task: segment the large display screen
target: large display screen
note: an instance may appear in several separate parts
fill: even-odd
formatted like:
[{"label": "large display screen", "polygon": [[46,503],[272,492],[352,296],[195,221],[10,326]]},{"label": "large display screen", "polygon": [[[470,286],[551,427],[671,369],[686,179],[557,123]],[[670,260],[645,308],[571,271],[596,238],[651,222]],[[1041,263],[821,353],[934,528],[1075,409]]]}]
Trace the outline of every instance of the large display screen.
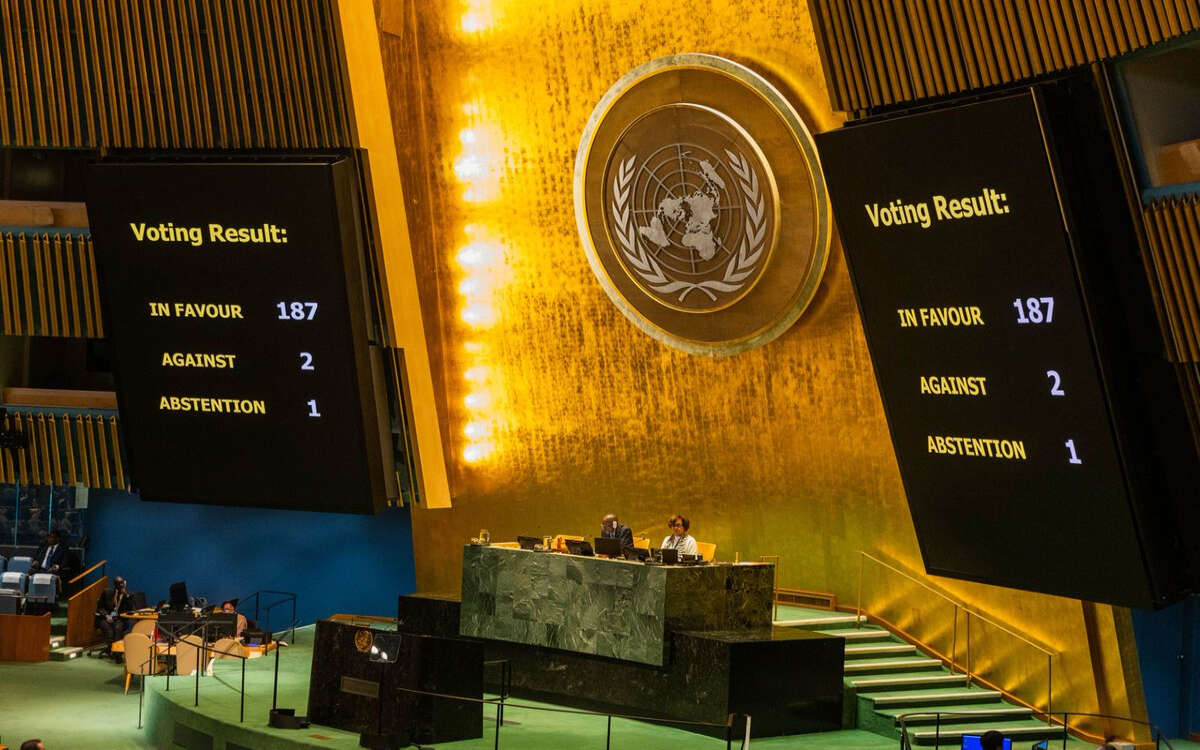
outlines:
[{"label": "large display screen", "polygon": [[1034,97],[1029,92],[986,102],[844,128],[817,138],[901,473],[926,566],[931,573],[1102,601],[1147,605],[1153,602],[1120,448],[1048,150]]},{"label": "large display screen", "polygon": [[349,158],[334,156],[278,161],[209,162],[200,160],[110,161],[91,166],[87,210],[97,252],[108,329],[113,340],[119,405],[132,485],[146,499],[350,512],[374,512],[391,493],[383,466],[387,420],[368,335],[361,242],[357,228],[355,167]]}]

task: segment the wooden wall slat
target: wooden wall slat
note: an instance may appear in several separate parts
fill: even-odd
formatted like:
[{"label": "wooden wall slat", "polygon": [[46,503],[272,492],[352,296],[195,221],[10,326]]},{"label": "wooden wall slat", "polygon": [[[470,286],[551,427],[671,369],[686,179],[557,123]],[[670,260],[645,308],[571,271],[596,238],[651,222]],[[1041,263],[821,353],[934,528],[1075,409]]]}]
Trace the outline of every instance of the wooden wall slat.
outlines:
[{"label": "wooden wall slat", "polygon": [[[0,38],[0,146],[87,148],[297,148],[354,146],[354,139],[333,4],[327,0],[165,0],[146,3],[121,0],[0,0],[0,18],[5,32]],[[850,82],[859,72],[845,69],[836,78]],[[899,46],[901,39],[888,24],[886,38]],[[897,46],[888,54],[902,54]]]},{"label": "wooden wall slat", "polygon": [[[1200,29],[1200,0],[809,0],[834,108],[860,115],[889,105],[1011,83],[1076,66],[1092,64]],[[311,0],[296,0],[304,23],[322,23],[324,11]],[[346,121],[345,101],[336,97],[318,103],[339,107],[328,111],[331,120]],[[335,92],[344,84],[340,76],[313,83],[320,91],[327,85]],[[327,34],[315,40],[327,46]]]}]

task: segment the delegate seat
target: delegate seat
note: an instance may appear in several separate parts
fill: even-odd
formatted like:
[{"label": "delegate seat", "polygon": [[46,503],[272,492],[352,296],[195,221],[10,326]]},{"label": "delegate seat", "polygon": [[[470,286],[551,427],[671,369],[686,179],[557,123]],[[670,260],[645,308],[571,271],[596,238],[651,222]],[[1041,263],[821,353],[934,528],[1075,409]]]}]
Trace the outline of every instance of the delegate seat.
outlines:
[{"label": "delegate seat", "polygon": [[[198,635],[186,635],[179,639],[175,646],[175,674],[181,676],[194,675],[200,665],[200,661],[205,650],[203,641]],[[209,652],[207,661],[211,664],[212,656]],[[203,673],[208,675],[209,671],[206,664]]]},{"label": "delegate seat", "polygon": [[0,590],[0,614],[19,614],[21,597],[13,592],[6,590]]},{"label": "delegate seat", "polygon": [[25,556],[14,556],[8,561],[6,570],[12,572],[28,573],[32,566],[32,558]]},{"label": "delegate seat", "polygon": [[711,562],[715,559],[716,545],[715,543],[703,542],[697,541],[697,552],[703,561],[707,562]]},{"label": "delegate seat", "polygon": [[57,575],[43,573],[37,573],[30,578],[27,599],[43,602],[47,604],[55,604],[58,585]]},{"label": "delegate seat", "polygon": [[14,571],[6,571],[0,575],[0,589],[11,591],[19,595],[24,595],[26,583],[26,576],[24,572]]},{"label": "delegate seat", "polygon": [[142,681],[147,674],[157,674],[161,671],[153,644],[150,638],[143,634],[137,633],[130,633],[123,638],[124,650],[124,664],[126,673],[125,688],[125,693],[128,693],[131,675],[141,675]]}]

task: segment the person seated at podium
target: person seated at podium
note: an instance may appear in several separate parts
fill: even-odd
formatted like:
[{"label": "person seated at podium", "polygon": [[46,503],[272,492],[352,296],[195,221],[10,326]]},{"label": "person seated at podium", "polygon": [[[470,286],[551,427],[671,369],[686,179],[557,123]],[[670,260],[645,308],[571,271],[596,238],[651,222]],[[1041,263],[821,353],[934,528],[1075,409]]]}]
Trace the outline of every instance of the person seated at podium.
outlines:
[{"label": "person seated at podium", "polygon": [[610,513],[602,518],[602,530],[601,537],[606,538],[615,538],[620,540],[622,549],[628,549],[634,547],[632,528],[619,523],[617,515]]},{"label": "person seated at podium", "polygon": [[113,580],[113,587],[104,590],[98,600],[94,619],[96,627],[102,632],[106,644],[105,655],[111,654],[112,643],[122,638],[128,626],[128,621],[119,615],[134,611],[133,600],[128,594],[126,580],[121,576],[115,576]]},{"label": "person seated at podium", "polygon": [[248,621],[246,617],[236,611],[236,600],[228,600],[222,603],[220,611],[226,614],[237,614],[237,623],[235,637],[240,638],[248,626]]},{"label": "person seated at podium", "polygon": [[672,534],[666,537],[661,544],[661,549],[675,549],[681,555],[698,555],[697,544],[694,538],[688,534],[690,527],[690,521],[684,516],[677,514],[668,519],[668,527],[672,530]]}]

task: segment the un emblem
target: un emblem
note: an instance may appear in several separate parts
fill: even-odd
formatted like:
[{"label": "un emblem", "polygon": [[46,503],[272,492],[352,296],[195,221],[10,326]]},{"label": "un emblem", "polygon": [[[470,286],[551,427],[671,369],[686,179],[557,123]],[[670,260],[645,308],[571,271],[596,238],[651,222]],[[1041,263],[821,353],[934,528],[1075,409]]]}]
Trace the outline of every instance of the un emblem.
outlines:
[{"label": "un emblem", "polygon": [[708,55],[680,55],[653,61],[627,74],[602,98],[586,128],[576,162],[576,214],[588,260],[607,293],[627,317],[650,335],[685,351],[715,355],[736,353],[774,339],[796,320],[815,294],[829,250],[830,208],[812,140],[798,114],[775,87],[745,67]]}]

